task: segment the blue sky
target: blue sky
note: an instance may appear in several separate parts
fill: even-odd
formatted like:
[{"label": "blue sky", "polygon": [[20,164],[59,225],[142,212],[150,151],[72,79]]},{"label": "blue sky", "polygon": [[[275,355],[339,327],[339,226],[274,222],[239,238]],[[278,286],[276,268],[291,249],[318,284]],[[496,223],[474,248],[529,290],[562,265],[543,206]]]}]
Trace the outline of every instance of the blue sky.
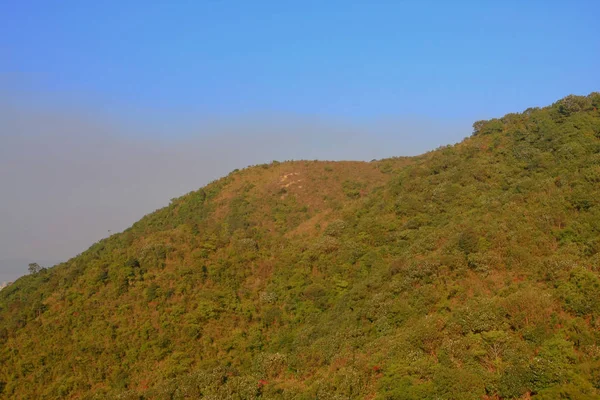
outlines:
[{"label": "blue sky", "polygon": [[144,215],[167,204],[170,199],[196,189],[236,168],[275,160],[306,159],[369,159],[418,154],[470,136],[473,121],[549,104],[569,94],[585,94],[600,90],[600,1],[592,1],[311,1],[58,1],[0,0],[0,258],[0,281],[11,280],[26,272],[28,261],[66,260],[108,234],[123,230]]},{"label": "blue sky", "polygon": [[596,1],[409,1],[99,1],[19,1],[6,1],[0,8],[1,74],[25,89],[75,103],[83,102],[110,112],[216,115],[245,115],[257,113],[281,113],[354,119],[404,115],[470,120],[495,116],[537,105],[545,105],[570,93],[585,94],[600,88],[600,2]]}]

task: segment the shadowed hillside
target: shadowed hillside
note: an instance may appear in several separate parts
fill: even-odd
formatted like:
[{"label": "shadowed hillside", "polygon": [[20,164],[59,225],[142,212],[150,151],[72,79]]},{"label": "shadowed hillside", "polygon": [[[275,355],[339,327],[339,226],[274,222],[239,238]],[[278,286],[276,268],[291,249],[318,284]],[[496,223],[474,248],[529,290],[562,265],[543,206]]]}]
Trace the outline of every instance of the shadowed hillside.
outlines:
[{"label": "shadowed hillside", "polygon": [[235,172],[150,214],[125,231],[98,242],[82,254],[58,266],[22,278],[0,293],[0,390],[2,398],[241,399],[263,398],[294,399],[478,399],[487,398],[592,399],[600,397],[600,93],[585,97],[569,96],[546,108],[537,108],[474,124],[474,134],[457,145],[444,147],[420,156],[365,162],[298,161],[266,164]]}]

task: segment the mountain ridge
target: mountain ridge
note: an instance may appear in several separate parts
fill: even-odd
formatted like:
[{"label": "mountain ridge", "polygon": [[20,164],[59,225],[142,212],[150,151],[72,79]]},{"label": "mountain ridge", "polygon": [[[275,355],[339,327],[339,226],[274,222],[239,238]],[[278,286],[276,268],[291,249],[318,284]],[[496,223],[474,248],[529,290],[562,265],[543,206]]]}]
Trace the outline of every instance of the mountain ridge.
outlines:
[{"label": "mountain ridge", "polygon": [[598,397],[600,385],[600,354],[598,342],[600,243],[600,93],[568,97],[548,106],[475,123],[471,138],[421,155],[364,162],[297,161],[265,164],[234,172],[146,216],[125,231],[98,242],[78,256],[49,270],[22,278],[0,293],[0,394],[6,398],[196,398],[444,398],[448,399]]}]

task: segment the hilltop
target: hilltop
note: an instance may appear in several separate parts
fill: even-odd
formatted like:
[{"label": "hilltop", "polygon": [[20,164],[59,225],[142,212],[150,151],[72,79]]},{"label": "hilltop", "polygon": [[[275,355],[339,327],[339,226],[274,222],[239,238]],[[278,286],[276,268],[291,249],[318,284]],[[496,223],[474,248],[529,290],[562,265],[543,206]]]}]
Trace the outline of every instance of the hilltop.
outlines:
[{"label": "hilltop", "polygon": [[0,391],[2,398],[110,398],[133,399],[236,398],[324,399],[347,398],[393,399],[598,398],[600,390],[600,93],[568,97],[548,106],[475,123],[473,135],[456,145],[443,147],[417,157],[403,157],[366,162],[297,161],[265,164],[234,172],[151,213],[126,230],[101,241],[67,262],[22,278],[0,292]]}]

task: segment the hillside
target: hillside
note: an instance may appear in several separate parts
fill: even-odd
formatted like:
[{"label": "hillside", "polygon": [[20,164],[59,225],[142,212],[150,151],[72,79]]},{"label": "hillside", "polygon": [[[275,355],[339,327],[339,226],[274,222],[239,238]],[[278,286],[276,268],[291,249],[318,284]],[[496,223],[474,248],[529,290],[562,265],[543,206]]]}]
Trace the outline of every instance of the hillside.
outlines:
[{"label": "hillside", "polygon": [[552,105],[475,123],[473,135],[462,142],[418,156],[366,162],[298,161],[266,164],[234,172],[141,219],[129,229],[92,245],[87,251],[58,266],[22,278],[0,292],[0,397],[8,399],[95,398],[144,399],[224,398],[331,399],[480,399],[485,398],[596,399],[600,392],[600,93],[585,97],[569,96]]}]

